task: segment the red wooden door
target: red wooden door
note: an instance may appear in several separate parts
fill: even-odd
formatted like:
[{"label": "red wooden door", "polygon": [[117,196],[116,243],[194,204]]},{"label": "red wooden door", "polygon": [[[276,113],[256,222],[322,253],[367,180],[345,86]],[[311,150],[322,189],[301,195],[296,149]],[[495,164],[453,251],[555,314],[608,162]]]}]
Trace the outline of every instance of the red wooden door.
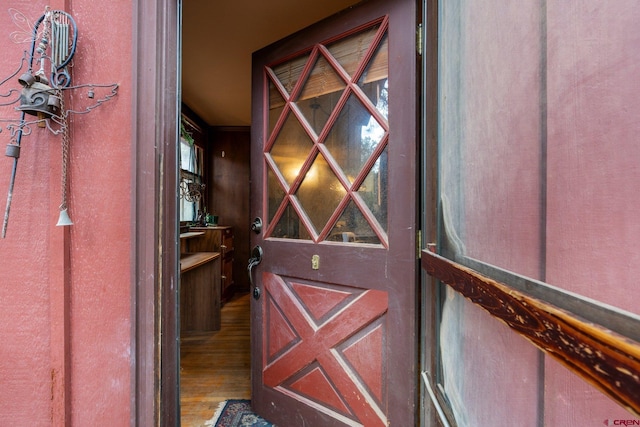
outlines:
[{"label": "red wooden door", "polygon": [[262,262],[251,273],[260,297],[252,302],[252,404],[258,413],[280,426],[411,426],[415,424],[417,392],[416,255],[416,97],[415,4],[414,0],[372,1],[364,3],[253,54],[252,213],[263,220],[262,231],[253,235],[252,244],[263,248]]}]

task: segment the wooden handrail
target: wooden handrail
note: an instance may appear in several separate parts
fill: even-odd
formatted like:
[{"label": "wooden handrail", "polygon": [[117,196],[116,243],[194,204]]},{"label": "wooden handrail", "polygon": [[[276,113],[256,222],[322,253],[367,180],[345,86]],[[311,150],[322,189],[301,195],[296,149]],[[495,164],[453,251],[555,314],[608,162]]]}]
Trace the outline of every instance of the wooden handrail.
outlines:
[{"label": "wooden handrail", "polygon": [[429,251],[422,251],[422,267],[427,273],[443,282],[503,322],[537,347],[554,358],[566,367],[609,396],[636,416],[640,416],[640,343],[618,334],[596,324],[585,321],[574,314],[520,292],[503,283],[496,281],[462,265]]}]

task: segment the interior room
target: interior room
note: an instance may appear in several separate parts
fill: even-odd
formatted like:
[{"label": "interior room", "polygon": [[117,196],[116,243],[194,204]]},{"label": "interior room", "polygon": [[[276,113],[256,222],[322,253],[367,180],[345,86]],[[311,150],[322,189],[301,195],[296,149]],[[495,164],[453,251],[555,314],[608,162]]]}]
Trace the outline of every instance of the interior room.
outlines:
[{"label": "interior room", "polygon": [[181,420],[183,426],[200,425],[210,418],[221,401],[232,398],[250,399],[249,310],[249,279],[247,273],[247,263],[250,257],[250,214],[251,72],[251,58],[253,52],[354,4],[356,0],[330,0],[319,2],[301,2],[293,0],[216,2],[192,0],[182,2],[182,21],[181,78],[182,104],[180,134],[180,215],[181,293],[180,297],[181,363]]}]

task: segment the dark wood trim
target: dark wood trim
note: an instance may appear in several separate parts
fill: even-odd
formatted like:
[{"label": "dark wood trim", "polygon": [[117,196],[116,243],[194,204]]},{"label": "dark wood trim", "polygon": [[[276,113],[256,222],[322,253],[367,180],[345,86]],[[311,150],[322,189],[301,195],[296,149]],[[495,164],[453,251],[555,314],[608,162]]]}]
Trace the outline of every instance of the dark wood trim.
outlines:
[{"label": "dark wood trim", "polygon": [[[194,144],[204,150],[204,157],[206,160],[209,156],[211,133],[211,127],[187,105],[185,103],[181,103],[181,118],[185,121],[187,125],[186,127],[188,132],[191,133],[194,140]],[[207,166],[205,169],[203,178],[207,183],[208,176]]]},{"label": "dark wood trim", "polygon": [[[423,0],[421,4],[422,8],[422,75],[421,100],[422,106],[421,127],[422,142],[421,163],[421,192],[422,222],[421,226],[422,248],[437,240],[438,178],[438,24],[438,0]],[[437,344],[438,336],[439,289],[436,279],[423,272],[421,279],[422,286],[421,357],[421,371],[428,373],[422,377],[428,382],[438,370]],[[421,426],[444,425],[440,418],[445,416],[449,408],[444,402],[433,382],[428,385],[422,383],[421,395],[423,411],[421,421]],[[432,401],[431,394],[436,401]],[[430,386],[431,392],[426,388]]]},{"label": "dark wood trim", "polygon": [[178,367],[179,357],[177,302],[178,273],[178,230],[176,196],[177,192],[178,82],[178,19],[179,15],[178,2],[171,0],[148,1],[136,0],[133,4],[133,47],[132,168],[132,249],[134,256],[132,271],[132,366],[131,425],[142,426],[179,425]]},{"label": "dark wood trim", "polygon": [[205,137],[201,144],[202,146],[206,141],[206,136],[210,127],[207,123],[186,104],[181,102],[181,112],[186,118],[190,125],[194,126],[198,131],[202,133]]},{"label": "dark wood trim", "polygon": [[615,333],[596,324],[584,320],[574,314],[522,293],[503,283],[498,282],[460,264],[456,263],[429,251],[422,251],[422,268],[430,275],[434,276],[484,309],[569,369],[620,404],[635,416],[640,416],[640,343]]}]

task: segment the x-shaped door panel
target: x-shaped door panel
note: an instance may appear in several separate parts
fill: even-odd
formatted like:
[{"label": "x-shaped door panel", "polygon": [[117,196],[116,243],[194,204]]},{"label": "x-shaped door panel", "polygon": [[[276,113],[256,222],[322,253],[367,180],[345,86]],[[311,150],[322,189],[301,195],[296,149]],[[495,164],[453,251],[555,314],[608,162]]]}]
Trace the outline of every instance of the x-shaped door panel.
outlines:
[{"label": "x-shaped door panel", "polygon": [[321,284],[297,283],[271,273],[263,273],[263,283],[266,295],[263,308],[270,321],[265,324],[263,344],[263,384],[315,408],[348,425],[387,426],[384,359],[386,334],[385,322],[388,305],[388,297],[386,292],[375,290],[363,290],[346,287],[336,288]]}]

